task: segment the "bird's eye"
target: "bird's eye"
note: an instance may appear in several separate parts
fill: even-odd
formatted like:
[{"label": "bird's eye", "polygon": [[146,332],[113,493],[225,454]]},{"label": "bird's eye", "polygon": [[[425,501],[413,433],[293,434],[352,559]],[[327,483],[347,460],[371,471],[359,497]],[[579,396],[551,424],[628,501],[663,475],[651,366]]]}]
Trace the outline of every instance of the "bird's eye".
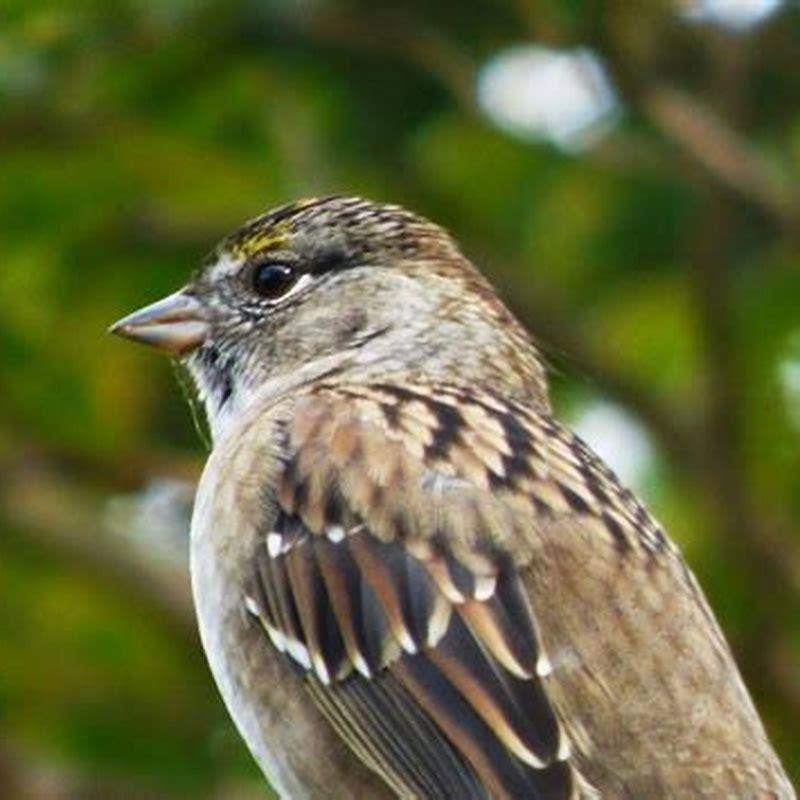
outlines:
[{"label": "bird's eye", "polygon": [[294,269],[287,264],[271,262],[262,264],[256,266],[253,273],[253,288],[258,295],[267,299],[277,299],[287,292],[295,283],[297,279]]}]

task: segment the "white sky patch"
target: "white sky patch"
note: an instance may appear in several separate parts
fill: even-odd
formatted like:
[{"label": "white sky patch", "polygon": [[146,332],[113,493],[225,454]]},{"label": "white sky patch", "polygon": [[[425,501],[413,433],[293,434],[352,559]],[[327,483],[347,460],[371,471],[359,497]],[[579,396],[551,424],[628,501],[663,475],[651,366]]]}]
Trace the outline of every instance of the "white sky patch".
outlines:
[{"label": "white sky patch", "polygon": [[619,107],[614,89],[599,59],[587,48],[556,49],[535,45],[512,47],[496,55],[483,66],[478,75],[476,91],[478,104],[491,121],[500,128],[521,138],[545,140],[566,151],[575,152],[588,148],[606,133],[619,115]]},{"label": "white sky patch", "polygon": [[800,358],[799,360],[787,361],[780,365],[779,372],[780,378],[788,413],[793,425],[796,429],[800,430]]},{"label": "white sky patch", "polygon": [[110,497],[106,510],[106,521],[111,531],[127,540],[136,547],[160,560],[181,565],[185,564],[188,547],[191,516],[195,487],[190,483],[179,479],[153,479],[141,492]]},{"label": "white sky patch", "polygon": [[800,331],[789,338],[788,356],[777,365],[778,377],[790,423],[796,430],[800,431]]},{"label": "white sky patch", "polygon": [[572,424],[572,428],[611,468],[626,485],[636,488],[641,487],[645,473],[652,463],[654,454],[653,446],[644,428],[630,415],[614,404],[604,401],[600,401],[587,406]]},{"label": "white sky patch", "polygon": [[742,33],[764,22],[778,10],[783,4],[783,0],[680,0],[681,14],[684,18],[693,22],[707,22],[738,33]]}]

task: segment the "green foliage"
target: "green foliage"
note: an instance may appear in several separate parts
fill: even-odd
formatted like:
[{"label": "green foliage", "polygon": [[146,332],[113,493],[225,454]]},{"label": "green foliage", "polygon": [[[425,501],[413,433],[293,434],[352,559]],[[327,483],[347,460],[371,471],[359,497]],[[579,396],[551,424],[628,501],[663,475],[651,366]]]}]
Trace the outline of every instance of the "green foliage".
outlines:
[{"label": "green foliage", "polygon": [[[796,59],[797,8],[786,8],[762,28],[742,36],[678,22],[664,3],[635,16],[618,3],[412,3],[180,0],[60,3],[7,1],[0,41],[0,364],[0,456],[9,475],[34,463],[106,497],[134,490],[172,465],[199,462],[204,451],[168,364],[104,335],[115,318],[178,287],[222,234],[271,205],[310,193],[353,192],[406,204],[448,226],[492,278],[505,288],[553,363],[557,405],[572,420],[603,396],[638,416],[652,438],[657,455],[640,487],[687,551],[725,627],[774,737],[796,778],[800,773],[797,678],[800,662],[797,517],[800,511],[800,376],[791,388],[785,377],[792,362],[800,374],[800,259],[798,255],[800,148]],[[177,635],[160,613],[77,558],[62,562],[41,537],[32,546],[12,495],[3,489],[0,505],[0,737],[66,769],[147,787],[159,796],[207,796],[255,775],[217,700],[195,640]],[[474,105],[475,68],[501,49],[526,41],[597,48],[617,81],[624,109],[618,125],[594,148],[570,155],[542,142],[518,140],[494,128]],[[665,86],[686,89],[701,106],[743,135],[735,143],[755,165],[744,181],[731,180],[715,157],[716,144],[653,113],[653,92]]]}]

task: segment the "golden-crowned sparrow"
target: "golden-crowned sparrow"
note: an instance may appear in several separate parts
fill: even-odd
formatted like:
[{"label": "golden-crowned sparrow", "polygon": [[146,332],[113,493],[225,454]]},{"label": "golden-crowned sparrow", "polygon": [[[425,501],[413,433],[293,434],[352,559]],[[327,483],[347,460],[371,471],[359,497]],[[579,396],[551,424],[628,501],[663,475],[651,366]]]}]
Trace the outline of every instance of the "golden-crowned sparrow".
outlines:
[{"label": "golden-crowned sparrow", "polygon": [[280,795],[292,798],[416,797],[421,798],[787,798],[795,796],[773,751],[708,604],[675,546],[637,500],[584,444],[552,417],[543,363],[524,330],[443,230],[401,208],[334,196],[291,204],[254,219],[221,243],[192,282],[177,293],[118,322],[113,331],[180,356],[194,378],[212,429],[213,448],[199,487],[192,526],[191,579],[203,644],[225,702],[249,748]]}]

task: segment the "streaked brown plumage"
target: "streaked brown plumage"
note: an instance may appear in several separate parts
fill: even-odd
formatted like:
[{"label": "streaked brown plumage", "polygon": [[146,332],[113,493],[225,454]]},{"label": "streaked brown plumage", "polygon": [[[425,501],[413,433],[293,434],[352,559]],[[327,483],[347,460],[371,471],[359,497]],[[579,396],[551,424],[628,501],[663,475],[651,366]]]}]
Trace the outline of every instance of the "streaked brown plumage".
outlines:
[{"label": "streaked brown plumage", "polygon": [[192,532],[193,584],[203,642],[223,696],[249,747],[276,788],[286,797],[549,798],[794,797],[704,597],[678,551],[636,499],[580,440],[552,419],[541,361],[525,333],[443,230],[403,210],[352,198],[329,198],[290,205],[256,219],[221,244],[194,282],[174,298],[120,322],[116,330],[182,355],[196,381],[214,433],[214,447],[200,485]]}]

